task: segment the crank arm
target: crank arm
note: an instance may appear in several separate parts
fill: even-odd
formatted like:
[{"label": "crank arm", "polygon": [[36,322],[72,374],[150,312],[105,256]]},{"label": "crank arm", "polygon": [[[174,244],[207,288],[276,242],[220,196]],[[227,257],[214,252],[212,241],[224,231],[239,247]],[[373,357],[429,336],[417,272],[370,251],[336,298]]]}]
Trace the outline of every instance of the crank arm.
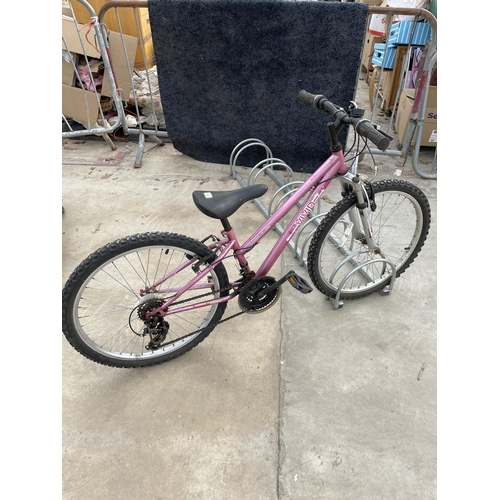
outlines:
[{"label": "crank arm", "polygon": [[287,274],[277,281],[272,285],[260,291],[256,295],[257,299],[261,299],[263,297],[271,291],[277,288],[282,285],[287,280],[294,288],[298,290],[302,293],[309,293],[313,290],[311,286],[302,278],[295,273],[295,271],[291,270]]}]

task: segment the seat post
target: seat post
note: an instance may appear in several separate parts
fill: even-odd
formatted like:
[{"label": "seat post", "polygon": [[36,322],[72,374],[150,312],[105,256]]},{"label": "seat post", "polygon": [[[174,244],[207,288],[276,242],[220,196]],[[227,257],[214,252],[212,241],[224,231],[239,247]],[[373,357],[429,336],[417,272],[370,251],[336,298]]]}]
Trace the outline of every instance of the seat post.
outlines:
[{"label": "seat post", "polygon": [[228,218],[223,218],[225,219],[220,219],[221,223],[222,223],[223,227],[226,232],[231,231],[232,228],[230,223],[229,222]]},{"label": "seat post", "polygon": [[240,274],[245,277],[251,273],[248,263],[241,251],[239,243],[237,240],[228,218],[220,219],[220,220],[227,235],[229,239],[234,241],[234,245],[233,248],[234,252],[234,256],[237,260],[240,266]]}]

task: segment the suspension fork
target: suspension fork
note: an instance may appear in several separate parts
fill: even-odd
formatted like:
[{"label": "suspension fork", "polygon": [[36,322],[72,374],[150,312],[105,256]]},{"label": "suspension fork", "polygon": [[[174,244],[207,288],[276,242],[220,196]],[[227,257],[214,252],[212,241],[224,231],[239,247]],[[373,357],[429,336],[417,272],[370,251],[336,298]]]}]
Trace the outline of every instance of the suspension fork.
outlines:
[{"label": "suspension fork", "polygon": [[[380,249],[373,238],[373,232],[371,224],[371,217],[372,211],[366,191],[361,180],[357,175],[348,172],[341,177],[345,183],[352,187],[357,198],[356,208],[352,208],[349,212],[349,216],[352,226],[352,236],[358,240],[364,240],[369,249],[376,253],[380,253]],[[359,213],[360,217],[358,218],[354,212],[356,209]],[[361,221],[361,225],[359,224],[359,220]]]}]

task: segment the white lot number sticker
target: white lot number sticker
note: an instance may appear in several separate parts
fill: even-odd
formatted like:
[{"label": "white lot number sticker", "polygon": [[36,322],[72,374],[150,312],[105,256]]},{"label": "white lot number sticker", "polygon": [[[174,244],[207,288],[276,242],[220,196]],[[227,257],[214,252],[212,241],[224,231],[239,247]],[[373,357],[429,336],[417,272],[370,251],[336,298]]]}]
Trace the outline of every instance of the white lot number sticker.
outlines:
[{"label": "white lot number sticker", "polygon": [[433,130],[429,139],[429,142],[436,142],[437,144],[437,130]]}]

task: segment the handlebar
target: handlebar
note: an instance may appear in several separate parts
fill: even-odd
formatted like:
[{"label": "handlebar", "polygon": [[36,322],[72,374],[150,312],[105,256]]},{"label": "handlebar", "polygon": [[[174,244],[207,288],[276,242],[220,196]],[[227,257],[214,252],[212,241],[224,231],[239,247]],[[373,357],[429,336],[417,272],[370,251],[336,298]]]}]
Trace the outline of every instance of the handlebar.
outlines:
[{"label": "handlebar", "polygon": [[384,151],[390,146],[390,138],[376,129],[370,121],[361,117],[353,117],[346,113],[344,109],[332,103],[324,95],[314,95],[302,89],[299,93],[298,98],[303,101],[310,104],[316,108],[325,111],[341,123],[354,126],[355,131],[360,135],[366,138],[376,145],[378,149]]}]

